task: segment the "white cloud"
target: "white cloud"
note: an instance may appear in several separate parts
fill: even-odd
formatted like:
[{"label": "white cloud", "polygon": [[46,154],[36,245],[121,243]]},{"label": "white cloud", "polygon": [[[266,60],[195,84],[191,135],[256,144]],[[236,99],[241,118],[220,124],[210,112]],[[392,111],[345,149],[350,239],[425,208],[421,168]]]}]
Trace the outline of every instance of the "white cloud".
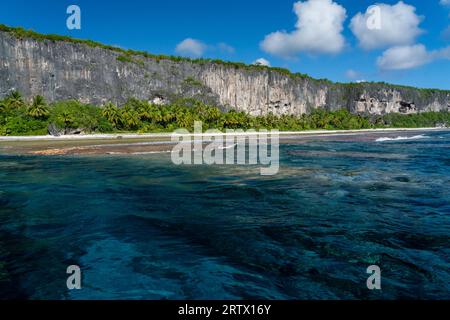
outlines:
[{"label": "white cloud", "polygon": [[178,54],[185,56],[196,58],[202,57],[207,51],[211,52],[212,51],[219,52],[223,54],[235,54],[235,48],[227,44],[228,43],[221,42],[216,45],[209,45],[197,39],[187,38],[181,42],[176,46],[175,51]]},{"label": "white cloud", "polygon": [[187,38],[181,42],[177,45],[175,50],[178,54],[187,56],[192,57],[202,57],[207,48],[207,45],[200,41],[195,39],[189,38]]},{"label": "white cloud", "polygon": [[298,18],[296,25],[296,30],[291,32],[279,31],[267,35],[261,43],[261,47],[264,51],[274,55],[286,58],[291,58],[300,52],[319,53],[326,53],[331,54],[341,52],[345,45],[345,39],[342,34],[343,28],[343,24],[346,18],[346,9],[331,0],[308,0],[303,2],[299,1],[294,4],[294,11]]},{"label": "white cloud", "polygon": [[431,57],[425,46],[421,44],[409,46],[399,46],[391,48],[385,51],[382,56],[378,58],[377,63],[380,69],[387,70],[401,70],[414,68],[428,63],[431,61]]},{"label": "white cloud", "polygon": [[345,76],[350,80],[357,83],[362,83],[367,81],[363,79],[361,79],[362,75],[361,72],[356,71],[352,69],[348,69],[345,73]]},{"label": "white cloud", "polygon": [[222,42],[218,44],[217,47],[222,53],[229,54],[234,54],[235,52],[235,48],[223,42]]},{"label": "white cloud", "polygon": [[445,59],[450,59],[450,46],[442,49],[432,51],[428,51],[426,47],[420,43],[416,45],[408,46],[400,46],[391,48],[385,51],[377,61],[378,67],[383,70],[403,70],[415,68],[432,62],[436,60]]},{"label": "white cloud", "polygon": [[263,58],[260,58],[256,60],[252,63],[256,65],[266,66],[270,67],[271,65],[269,61]]},{"label": "white cloud", "polygon": [[423,31],[419,27],[423,17],[417,15],[415,7],[401,1],[394,5],[378,4],[375,6],[369,7],[365,14],[359,13],[354,16],[351,21],[350,28],[359,41],[360,46],[364,49],[368,50],[392,46],[402,46],[414,44],[416,39]]},{"label": "white cloud", "polygon": [[345,74],[348,79],[354,80],[360,77],[362,75],[359,72],[352,69],[348,69],[350,70],[347,70]]},{"label": "white cloud", "polygon": [[431,53],[433,59],[445,59],[450,60],[450,46],[447,47],[433,52],[432,51],[432,55]]}]

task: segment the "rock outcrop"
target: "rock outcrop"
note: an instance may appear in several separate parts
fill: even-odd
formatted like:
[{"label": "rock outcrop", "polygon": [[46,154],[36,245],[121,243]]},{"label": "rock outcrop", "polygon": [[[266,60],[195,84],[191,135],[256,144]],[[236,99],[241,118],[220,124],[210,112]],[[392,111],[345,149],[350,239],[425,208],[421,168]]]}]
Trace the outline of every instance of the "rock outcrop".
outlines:
[{"label": "rock outcrop", "polygon": [[20,37],[11,32],[0,31],[0,98],[6,95],[12,90],[18,90],[27,97],[40,94],[50,101],[76,99],[88,103],[102,104],[109,101],[121,104],[131,97],[148,100],[157,103],[165,103],[177,97],[191,97],[210,103],[247,112],[254,115],[273,113],[278,115],[307,113],[315,108],[321,107],[333,110],[345,107],[356,113],[381,114],[394,112],[409,113],[428,111],[450,110],[450,92],[437,90],[426,90],[375,83],[340,84],[287,74],[278,70],[261,67],[241,67],[237,65],[207,61],[200,62],[171,59],[159,59],[137,55],[124,55],[117,51],[81,43]]}]

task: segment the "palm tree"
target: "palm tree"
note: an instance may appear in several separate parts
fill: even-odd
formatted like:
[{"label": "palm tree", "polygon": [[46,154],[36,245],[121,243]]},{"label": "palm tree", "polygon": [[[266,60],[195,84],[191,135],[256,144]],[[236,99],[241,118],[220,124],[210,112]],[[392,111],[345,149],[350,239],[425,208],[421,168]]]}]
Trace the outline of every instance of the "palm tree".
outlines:
[{"label": "palm tree", "polygon": [[203,120],[207,118],[207,116],[208,106],[203,103],[199,101],[196,101],[194,105],[194,107],[190,108],[189,112],[190,111],[192,111],[197,117],[201,117],[200,118],[199,120]]},{"label": "palm tree", "polygon": [[6,100],[9,106],[13,108],[19,108],[25,105],[23,98],[20,92],[18,91],[13,91],[7,96]]},{"label": "palm tree", "polygon": [[130,129],[135,129],[139,126],[140,120],[140,118],[139,113],[134,110],[130,107],[129,106],[125,106],[122,111],[122,116],[124,124]]},{"label": "palm tree", "polygon": [[140,119],[145,120],[150,120],[150,116],[152,109],[151,111],[151,106],[148,104],[142,104],[144,105],[140,105],[136,110],[138,112]]},{"label": "palm tree", "polygon": [[58,117],[59,120],[64,123],[65,128],[67,128],[74,124],[75,121],[73,116],[68,112],[67,111],[63,111]]},{"label": "palm tree", "polygon": [[239,126],[239,118],[238,113],[234,110],[232,110],[230,111],[224,115],[224,125],[223,123],[224,128],[235,129],[237,129]]},{"label": "palm tree", "polygon": [[162,113],[161,121],[167,128],[167,125],[171,123],[176,117],[176,112],[174,112],[170,109],[164,109]]},{"label": "palm tree", "polygon": [[7,105],[4,101],[0,101],[0,113],[2,113],[6,111],[7,109]]},{"label": "palm tree", "polygon": [[44,97],[37,95],[33,100],[32,104],[31,105],[27,110],[27,114],[32,117],[38,119],[47,117],[49,115],[49,111],[46,104]]},{"label": "palm tree", "polygon": [[160,123],[162,121],[163,117],[163,116],[160,109],[158,108],[154,108],[150,114],[150,118],[152,121],[156,123]]},{"label": "palm tree", "polygon": [[208,107],[206,111],[206,117],[207,121],[213,123],[211,124],[216,124],[219,119],[220,119],[221,115],[221,114],[220,110],[216,107]]},{"label": "palm tree", "polygon": [[152,121],[157,123],[161,121],[162,120],[162,116],[160,111],[158,107],[147,103],[138,107],[136,110],[138,113],[141,120],[148,121]]},{"label": "palm tree", "polygon": [[186,128],[184,129],[192,128],[194,123],[194,117],[191,113],[187,112],[189,113],[182,113],[178,115],[177,116],[176,123],[178,128]]},{"label": "palm tree", "polygon": [[113,103],[109,102],[103,107],[102,114],[116,129],[122,122],[122,114],[118,108]]}]

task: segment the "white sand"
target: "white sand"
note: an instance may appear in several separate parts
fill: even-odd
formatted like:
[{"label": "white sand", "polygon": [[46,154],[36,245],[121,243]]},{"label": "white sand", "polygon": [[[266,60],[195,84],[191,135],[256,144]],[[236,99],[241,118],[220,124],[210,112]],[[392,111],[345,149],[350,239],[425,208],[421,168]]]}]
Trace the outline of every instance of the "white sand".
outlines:
[{"label": "white sand", "polygon": [[[151,133],[147,134],[97,134],[75,135],[68,135],[56,137],[51,135],[41,136],[0,136],[0,141],[40,141],[89,140],[97,139],[102,140],[123,138],[124,139],[135,139],[158,138],[168,140],[172,137],[172,133]],[[328,135],[343,135],[354,134],[392,132],[406,132],[410,131],[414,132],[421,131],[435,131],[450,130],[445,128],[391,128],[387,129],[373,129],[351,130],[319,130],[297,131],[283,131],[279,132],[279,136],[305,136]],[[244,132],[242,133],[214,133],[215,136],[220,135],[224,136],[235,135],[255,135],[259,132],[252,133]],[[211,136],[211,134],[204,134],[195,134],[177,135],[180,136],[190,136],[194,137]]]}]

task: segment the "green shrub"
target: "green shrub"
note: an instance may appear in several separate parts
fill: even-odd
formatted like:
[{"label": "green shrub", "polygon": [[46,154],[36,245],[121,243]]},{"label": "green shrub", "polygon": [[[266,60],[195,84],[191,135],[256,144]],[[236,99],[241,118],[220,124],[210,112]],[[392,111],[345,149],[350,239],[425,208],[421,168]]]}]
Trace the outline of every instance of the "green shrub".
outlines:
[{"label": "green shrub", "polygon": [[28,117],[19,116],[15,116],[7,119],[6,123],[3,127],[3,133],[6,135],[43,135],[47,134],[47,125],[46,121],[35,119]]},{"label": "green shrub", "polygon": [[74,100],[53,103],[51,107],[51,115],[49,121],[50,123],[54,123],[60,128],[80,128],[84,129],[88,132],[109,132],[113,131],[113,126],[102,114],[102,109],[94,105],[84,104]]},{"label": "green shrub", "polygon": [[119,61],[126,63],[133,63],[142,66],[144,66],[144,62],[143,61],[136,58],[129,54],[125,54],[127,55],[119,55],[116,59]]}]

